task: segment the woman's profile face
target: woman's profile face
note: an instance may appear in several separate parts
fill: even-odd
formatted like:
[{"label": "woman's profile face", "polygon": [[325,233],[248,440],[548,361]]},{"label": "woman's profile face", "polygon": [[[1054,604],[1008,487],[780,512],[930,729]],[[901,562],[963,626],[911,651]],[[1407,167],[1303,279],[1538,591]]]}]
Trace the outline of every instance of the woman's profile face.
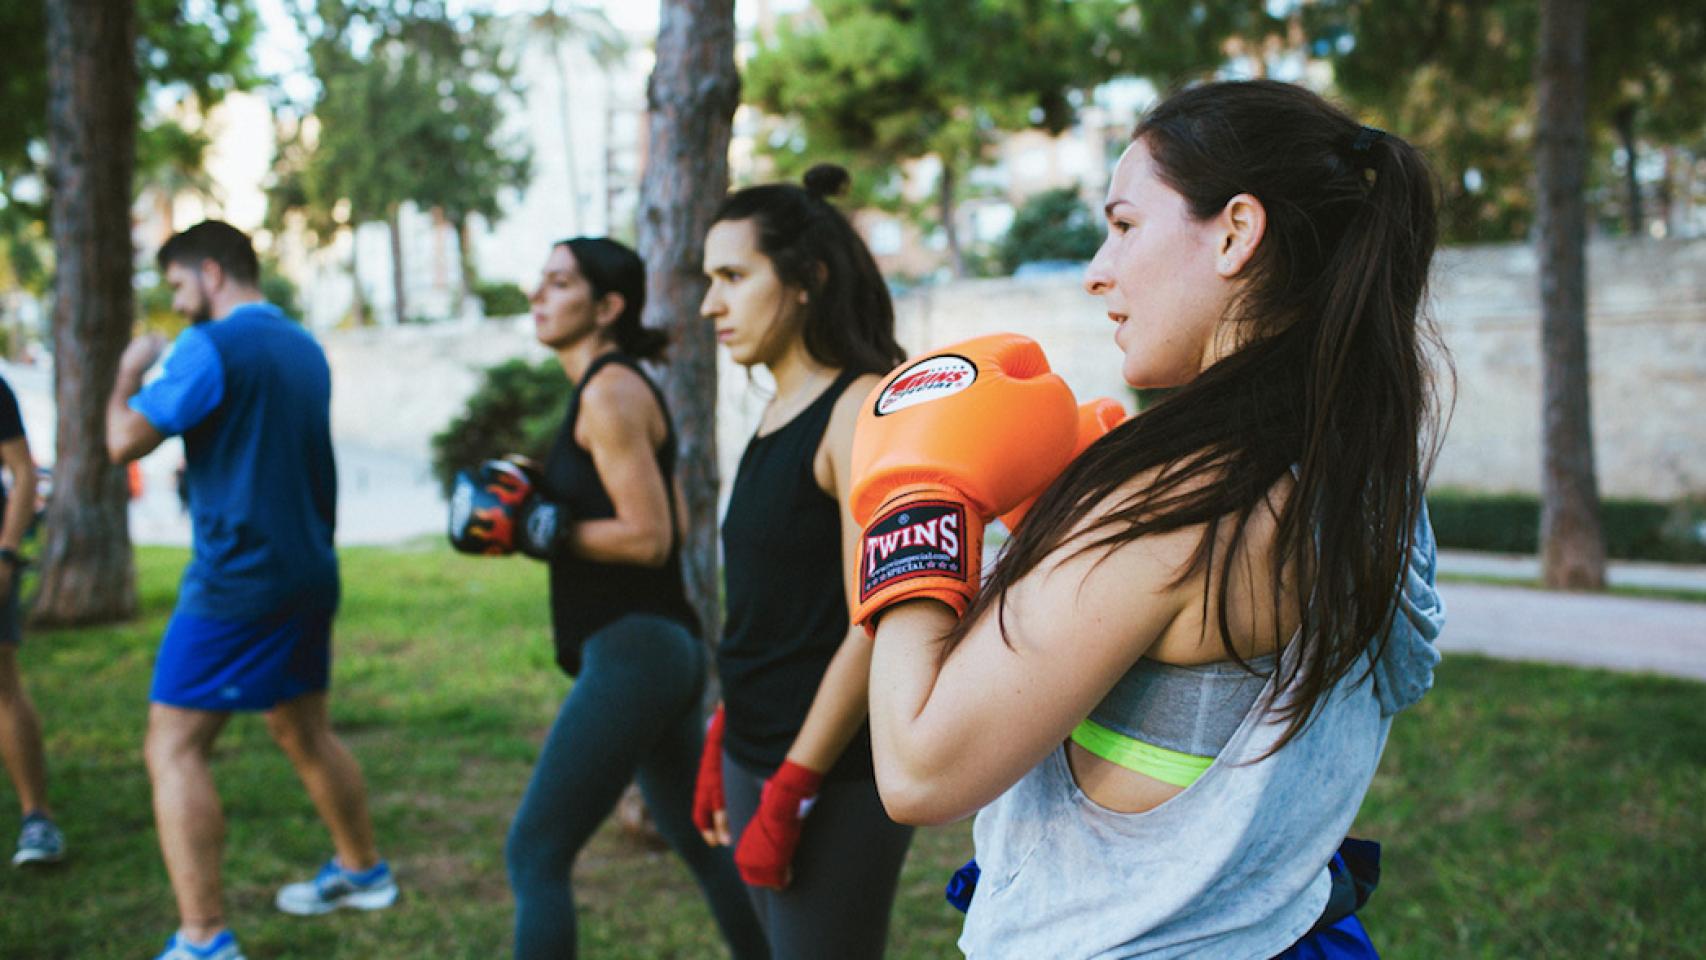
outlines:
[{"label": "woman's profile face", "polygon": [[800,296],[782,283],[771,260],[758,249],[758,227],[749,219],[717,222],[706,236],[703,269],[711,283],[701,304],[701,315],[714,324],[718,341],[729,351],[730,358],[744,366],[770,363],[785,352],[792,337],[776,337],[777,325],[783,323]]},{"label": "woman's profile face", "polygon": [[1114,340],[1123,353],[1122,374],[1127,383],[1138,388],[1174,387],[1190,381],[1211,362],[1215,332],[1230,302],[1232,287],[1215,268],[1223,233],[1214,220],[1195,221],[1185,199],[1157,176],[1150,153],[1143,141],[1136,141],[1125,151],[1114,172],[1104,209],[1109,232],[1086,272],[1085,288],[1103,299],[1109,318],[1115,322]]},{"label": "woman's profile face", "polygon": [[590,282],[585,278],[570,248],[564,244],[553,248],[543,268],[540,283],[530,297],[536,338],[543,344],[554,349],[563,347],[595,332],[597,300]]}]

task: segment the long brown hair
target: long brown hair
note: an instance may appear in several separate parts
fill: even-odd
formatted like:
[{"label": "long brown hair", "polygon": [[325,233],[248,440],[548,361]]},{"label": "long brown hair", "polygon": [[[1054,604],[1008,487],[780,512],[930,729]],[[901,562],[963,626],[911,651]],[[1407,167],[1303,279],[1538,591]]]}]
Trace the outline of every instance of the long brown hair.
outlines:
[{"label": "long brown hair", "polygon": [[[1246,268],[1249,283],[1231,309],[1243,345],[1166,398],[1097,442],[1045,492],[1006,550],[945,650],[993,607],[1004,614],[1006,590],[1056,550],[1073,543],[1074,555],[1116,548],[1149,534],[1201,525],[1204,531],[1190,564],[1177,574],[1176,586],[1203,572],[1205,631],[1214,564],[1238,555],[1253,511],[1267,508],[1270,491],[1295,467],[1293,490],[1278,511],[1269,586],[1277,614],[1291,590],[1302,620],[1296,656],[1281,659],[1285,743],[1301,731],[1315,705],[1385,634],[1411,542],[1438,417],[1427,353],[1438,337],[1420,309],[1436,239],[1436,184],[1421,154],[1399,138],[1366,127],[1312,92],[1280,82],[1209,83],[1175,94],[1146,114],[1133,136],[1148,148],[1163,181],[1183,197],[1197,220],[1213,217],[1238,193],[1255,195],[1267,211],[1266,233]],[[1223,576],[1213,605],[1226,652],[1239,663],[1229,619],[1230,576]],[[1155,471],[1155,483],[1132,494],[1121,487],[1145,471]],[[1080,522],[1100,508],[1102,514],[1076,534]]]}]

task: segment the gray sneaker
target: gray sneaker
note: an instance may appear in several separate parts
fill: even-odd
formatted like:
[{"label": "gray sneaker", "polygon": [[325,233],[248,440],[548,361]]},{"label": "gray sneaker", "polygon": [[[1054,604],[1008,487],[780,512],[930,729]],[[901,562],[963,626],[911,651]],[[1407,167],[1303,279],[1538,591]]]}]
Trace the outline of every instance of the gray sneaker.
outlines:
[{"label": "gray sneaker", "polygon": [[397,899],[398,889],[387,863],[383,861],[368,870],[357,873],[344,870],[334,858],[323,865],[313,880],[289,884],[280,889],[275,899],[276,908],[286,913],[302,916],[320,915],[341,908],[376,910],[391,906]]},{"label": "gray sneaker", "polygon": [[50,818],[37,814],[26,817],[20,832],[16,851],[12,859],[12,865],[19,866],[35,863],[44,864],[57,863],[63,859],[65,843],[63,834]]}]

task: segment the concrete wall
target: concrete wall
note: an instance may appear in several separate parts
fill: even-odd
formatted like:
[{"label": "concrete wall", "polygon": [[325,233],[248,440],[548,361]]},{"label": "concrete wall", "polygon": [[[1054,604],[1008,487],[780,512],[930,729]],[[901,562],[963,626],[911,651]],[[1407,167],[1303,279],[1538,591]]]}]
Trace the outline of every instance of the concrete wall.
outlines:
[{"label": "concrete wall", "polygon": [[[1593,427],[1598,477],[1603,495],[1662,498],[1706,495],[1706,240],[1605,242],[1592,245],[1589,258],[1589,346]],[[1457,407],[1435,475],[1435,483],[1491,491],[1537,491],[1540,482],[1541,376],[1537,258],[1528,246],[1488,246],[1445,250],[1435,273],[1436,316],[1457,368]]]},{"label": "concrete wall", "polygon": [[[1606,495],[1666,498],[1706,494],[1706,240],[1595,244],[1590,253],[1590,346],[1595,435],[1601,489]],[[1456,366],[1457,396],[1454,414],[1434,483],[1490,492],[1538,490],[1540,466],[1538,297],[1534,252],[1526,246],[1486,246],[1443,250],[1437,265],[1431,305]],[[330,333],[324,337],[334,370],[334,427],[341,439],[404,456],[427,457],[427,439],[455,414],[478,381],[478,370],[512,355],[544,356],[524,322]],[[1021,281],[1006,279],[965,282],[915,291],[898,301],[900,337],[911,352],[990,332],[1021,329],[1041,340],[1055,366],[1081,396],[1111,395],[1130,405],[1132,397],[1120,379],[1112,326],[1073,275]],[[730,477],[768,397],[769,383],[725,361],[721,367],[719,446],[724,478]]]}]

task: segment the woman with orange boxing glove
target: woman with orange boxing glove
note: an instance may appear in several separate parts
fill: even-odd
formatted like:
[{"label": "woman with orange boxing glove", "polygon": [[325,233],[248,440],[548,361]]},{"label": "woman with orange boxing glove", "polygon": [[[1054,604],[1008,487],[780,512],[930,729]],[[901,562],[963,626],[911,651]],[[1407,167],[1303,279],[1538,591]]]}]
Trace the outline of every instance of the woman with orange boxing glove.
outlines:
[{"label": "woman with orange boxing glove", "polygon": [[[860,415],[853,457],[853,511],[865,531],[854,576],[855,620],[874,632],[869,716],[877,778],[886,809],[901,822],[933,825],[977,814],[974,836],[980,872],[959,943],[969,957],[1371,958],[1375,953],[1355,914],[1370,877],[1354,867],[1366,850],[1343,840],[1375,772],[1392,718],[1430,687],[1442,612],[1433,584],[1434,549],[1423,500],[1434,410],[1421,299],[1435,242],[1435,185],[1419,152],[1293,85],[1258,81],[1204,84],[1170,96],[1143,119],[1112,177],[1105,208],[1109,231],[1084,284],[1105,303],[1127,383],[1176,391],[1073,457],[1073,399],[1034,343],[1015,334],[980,338],[899,369]],[[1041,493],[987,580],[976,565],[982,524]]]},{"label": "woman with orange boxing glove", "polygon": [[902,360],[887,288],[866,246],[828,198],[845,187],[848,175],[838,167],[820,166],[807,173],[804,185],[772,184],[740,190],[725,199],[706,238],[704,268],[711,283],[701,310],[733,360],[747,367],[764,366],[776,389],[740,462],[723,523],[727,621],[717,657],[724,697],[708,732],[695,802],[695,820],[709,842],[731,845],[777,960],[880,957],[886,942],[890,910],[912,829],[890,821],[877,798],[865,720],[870,647],[860,632],[852,641],[843,570],[851,562],[860,530],[848,514],[853,426],[862,404],[881,376]]}]

